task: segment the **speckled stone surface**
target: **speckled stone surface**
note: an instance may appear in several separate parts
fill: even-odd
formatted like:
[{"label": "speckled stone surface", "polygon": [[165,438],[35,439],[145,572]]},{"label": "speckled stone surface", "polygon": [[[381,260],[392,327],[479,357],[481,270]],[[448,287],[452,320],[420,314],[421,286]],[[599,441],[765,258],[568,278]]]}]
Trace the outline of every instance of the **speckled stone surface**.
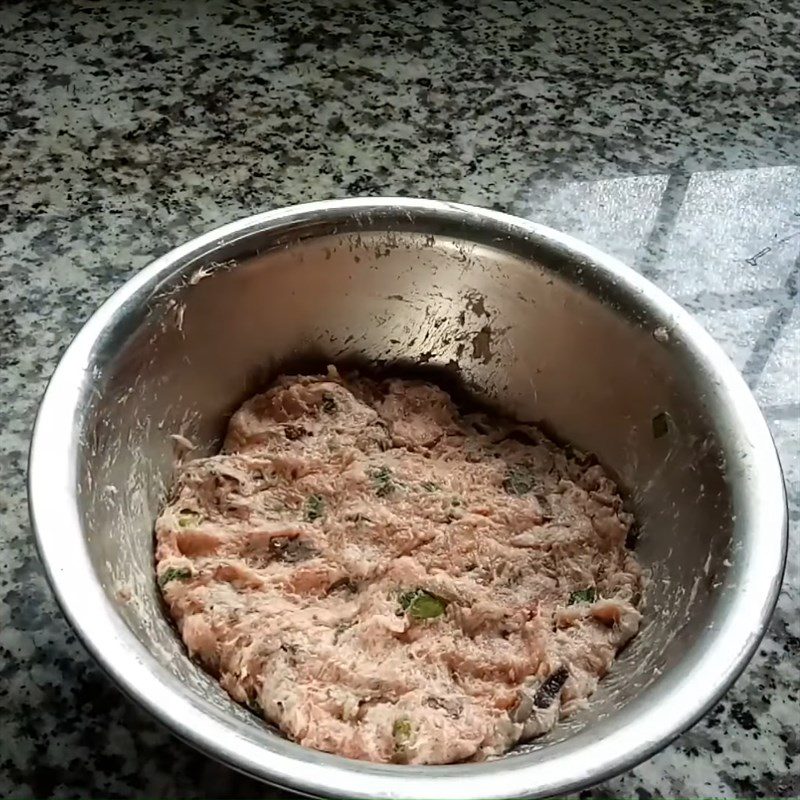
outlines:
[{"label": "speckled stone surface", "polygon": [[497,207],[571,231],[630,262],[695,311],[743,371],[764,407],[784,462],[790,499],[792,547],[786,580],[770,630],[747,672],[709,715],[662,753],[581,797],[783,797],[800,795],[800,307],[800,108],[797,1],[543,3],[485,2],[471,12],[431,0],[406,4],[282,2],[47,3],[27,1],[0,5],[0,537],[0,795],[10,797],[274,797],[278,793],[245,779],[181,744],[123,697],[88,658],[57,610],[38,564],[27,517],[25,480],[28,437],[39,397],[61,351],[95,306],[149,260],[196,233],[246,214],[293,202],[347,195],[422,195]]}]

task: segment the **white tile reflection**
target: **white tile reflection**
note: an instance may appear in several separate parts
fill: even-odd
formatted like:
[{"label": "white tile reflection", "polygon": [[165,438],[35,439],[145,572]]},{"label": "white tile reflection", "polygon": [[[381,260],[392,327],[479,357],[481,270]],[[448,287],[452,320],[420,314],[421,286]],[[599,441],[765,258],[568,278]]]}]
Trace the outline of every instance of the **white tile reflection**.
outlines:
[{"label": "white tile reflection", "polygon": [[673,230],[667,236],[663,258],[657,269],[657,282],[675,297],[685,297],[708,291],[730,293],[781,286],[800,251],[800,167],[771,167],[761,169],[696,173],[692,175]]},{"label": "white tile reflection", "polygon": [[752,353],[754,344],[758,339],[769,319],[770,309],[758,305],[751,308],[690,308],[693,314],[721,346],[740,372],[745,366]]},{"label": "white tile reflection", "polygon": [[640,248],[651,232],[668,179],[667,175],[649,175],[591,181],[574,181],[562,184],[545,180],[533,182],[521,201],[521,213],[529,219],[567,232],[615,256],[633,266]]},{"label": "white tile reflection", "polygon": [[670,180],[664,175],[563,182],[543,180],[533,182],[519,199],[516,213],[573,234],[646,272],[671,295],[686,305],[716,338],[740,370],[744,368],[763,406],[792,406],[800,401],[800,308],[791,313],[790,276],[800,253],[800,166],[781,166],[756,169],[700,172]]},{"label": "white tile reflection", "polygon": [[766,362],[755,392],[757,398],[762,404],[777,405],[796,403],[800,400],[800,308],[796,307],[781,331]]},{"label": "white tile reflection", "polygon": [[[800,420],[796,419],[788,420],[771,420],[770,427],[779,453],[787,487],[790,518],[797,520],[800,516]],[[787,593],[795,604],[800,601],[800,525],[790,524],[789,535],[790,539],[783,592]]]}]

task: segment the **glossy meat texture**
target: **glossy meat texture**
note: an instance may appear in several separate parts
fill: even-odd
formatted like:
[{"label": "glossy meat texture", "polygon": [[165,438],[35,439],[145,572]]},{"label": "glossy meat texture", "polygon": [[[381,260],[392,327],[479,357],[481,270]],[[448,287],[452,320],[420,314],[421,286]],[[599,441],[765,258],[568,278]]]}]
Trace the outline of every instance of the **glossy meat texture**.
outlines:
[{"label": "glossy meat texture", "polygon": [[585,703],[621,648],[639,630],[642,571],[624,543],[633,523],[612,480],[593,459],[551,443],[537,428],[482,414],[462,414],[445,391],[425,382],[341,377],[332,367],[327,376],[282,377],[266,392],[247,401],[232,417],[221,455],[188,462],[181,469],[156,525],[158,582],[186,647],[235,699],[261,714],[297,743],[348,757],[379,762],[437,764],[488,758],[549,730],[560,718]]}]

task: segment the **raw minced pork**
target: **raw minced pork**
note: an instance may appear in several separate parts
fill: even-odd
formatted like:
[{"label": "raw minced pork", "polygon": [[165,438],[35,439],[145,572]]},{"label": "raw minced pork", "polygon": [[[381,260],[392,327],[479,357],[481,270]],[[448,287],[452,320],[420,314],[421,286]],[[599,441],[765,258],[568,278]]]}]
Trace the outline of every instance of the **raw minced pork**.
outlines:
[{"label": "raw minced pork", "polygon": [[621,648],[639,630],[642,571],[624,543],[633,523],[612,480],[592,458],[550,442],[537,428],[484,414],[462,414],[445,391],[427,382],[341,377],[332,367],[327,376],[280,377],[269,390],[248,400],[232,417],[221,454],[184,463],[156,525],[158,583],[187,648],[235,699],[261,714],[297,743],[344,756],[378,762],[436,764],[488,758],[549,730],[557,720],[585,703]]}]

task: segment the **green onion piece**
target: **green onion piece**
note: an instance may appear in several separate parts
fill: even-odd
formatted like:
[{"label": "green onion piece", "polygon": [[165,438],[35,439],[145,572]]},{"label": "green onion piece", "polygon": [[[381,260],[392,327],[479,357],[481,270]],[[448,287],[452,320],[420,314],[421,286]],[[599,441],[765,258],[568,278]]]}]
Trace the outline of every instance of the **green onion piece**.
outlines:
[{"label": "green onion piece", "polygon": [[384,466],[371,473],[375,489],[375,492],[378,497],[386,497],[395,491],[395,486],[391,470],[388,467]]},{"label": "green onion piece", "polygon": [[521,496],[528,493],[533,490],[536,484],[535,478],[531,471],[523,467],[516,467],[509,470],[503,482],[504,489],[510,494]]},{"label": "green onion piece", "polygon": [[159,585],[163,587],[169,582],[173,580],[186,580],[190,578],[192,574],[190,569],[186,568],[168,568],[161,576],[159,579]]},{"label": "green onion piece", "polygon": [[335,398],[331,395],[327,393],[323,395],[322,404],[322,409],[324,413],[330,414],[334,413],[337,409],[337,404]]},{"label": "green onion piece", "polygon": [[312,522],[320,518],[324,515],[325,505],[324,499],[318,495],[311,495],[306,502],[304,517],[305,521]]},{"label": "green onion piece", "polygon": [[569,597],[568,604],[570,605],[580,603],[592,603],[596,601],[597,597],[597,592],[595,587],[588,587],[588,588],[572,592]]},{"label": "green onion piece", "polygon": [[407,592],[400,596],[399,601],[402,609],[407,612],[412,619],[419,620],[433,619],[440,616],[444,613],[447,603],[445,600],[424,590],[418,589],[413,591]]},{"label": "green onion piece", "polygon": [[401,746],[406,745],[411,737],[412,731],[412,725],[410,720],[406,718],[400,718],[395,721],[393,727],[393,735],[396,745]]}]

